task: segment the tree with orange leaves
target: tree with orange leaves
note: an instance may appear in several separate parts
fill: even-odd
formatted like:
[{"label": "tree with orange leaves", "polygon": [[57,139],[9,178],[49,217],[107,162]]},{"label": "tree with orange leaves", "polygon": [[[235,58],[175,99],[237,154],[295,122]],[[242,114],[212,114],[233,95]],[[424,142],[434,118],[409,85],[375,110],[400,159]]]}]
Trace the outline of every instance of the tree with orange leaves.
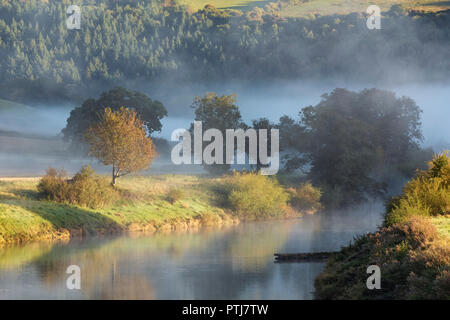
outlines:
[{"label": "tree with orange leaves", "polygon": [[90,146],[90,150],[89,154],[99,159],[106,166],[112,165],[112,185],[114,186],[117,178],[141,170],[149,168],[152,161],[157,154],[152,141],[146,134],[145,123],[142,121],[134,110],[123,107],[119,110],[115,111],[107,107],[101,121],[92,125],[85,133],[85,137]]}]

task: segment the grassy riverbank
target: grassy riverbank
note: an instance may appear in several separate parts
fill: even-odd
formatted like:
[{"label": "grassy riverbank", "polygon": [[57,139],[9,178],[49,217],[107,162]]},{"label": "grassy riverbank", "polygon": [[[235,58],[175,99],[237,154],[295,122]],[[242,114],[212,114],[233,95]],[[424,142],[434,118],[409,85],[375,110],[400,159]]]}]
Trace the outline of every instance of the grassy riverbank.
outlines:
[{"label": "grassy riverbank", "polygon": [[[393,199],[387,207],[386,220],[383,227],[377,232],[357,238],[354,242],[330,258],[324,271],[315,279],[316,298],[323,299],[450,299],[450,159],[445,155],[439,155],[431,162],[429,170],[420,173],[406,185],[402,195]],[[366,271],[369,265],[376,265],[380,267],[381,275],[381,290],[367,290],[366,281],[369,276]]]},{"label": "grassy riverbank", "polygon": [[[205,226],[219,226],[236,224],[247,217],[242,210],[253,211],[263,209],[246,207],[248,202],[253,203],[252,197],[259,194],[250,194],[244,189],[240,194],[245,196],[238,199],[238,209],[229,206],[224,196],[234,181],[225,180],[233,178],[212,178],[184,175],[165,175],[159,176],[125,177],[119,180],[117,188],[126,196],[116,200],[113,204],[100,208],[92,208],[40,199],[37,188],[40,178],[0,178],[0,243],[22,242],[41,239],[59,239],[82,235],[92,235],[132,231],[144,231],[148,232],[196,229]],[[288,214],[299,216],[299,212],[288,206],[281,216]],[[282,186],[274,185],[283,193],[282,198],[286,195]],[[260,216],[261,219],[274,218],[270,216]],[[249,183],[244,180],[243,189]],[[260,177],[254,179],[270,179]],[[246,179],[252,182],[252,177]],[[232,197],[236,197],[235,191]]]},{"label": "grassy riverbank", "polygon": [[[109,207],[98,209],[84,208],[73,205],[39,200],[37,189],[39,178],[28,179],[24,178],[10,179],[0,179],[0,242],[19,242],[39,239],[58,238],[64,238],[73,235],[81,235],[98,234],[125,231],[167,231],[175,229],[197,228],[202,225],[209,224],[219,225],[223,223],[228,224],[236,223],[240,220],[228,214],[222,209],[214,205],[214,198],[208,190],[206,179],[193,176],[156,176],[152,177],[128,177],[121,180],[118,188],[131,191],[134,195],[134,199],[120,201]],[[167,198],[167,193],[172,188],[182,188],[187,191],[184,199],[172,204]]]}]

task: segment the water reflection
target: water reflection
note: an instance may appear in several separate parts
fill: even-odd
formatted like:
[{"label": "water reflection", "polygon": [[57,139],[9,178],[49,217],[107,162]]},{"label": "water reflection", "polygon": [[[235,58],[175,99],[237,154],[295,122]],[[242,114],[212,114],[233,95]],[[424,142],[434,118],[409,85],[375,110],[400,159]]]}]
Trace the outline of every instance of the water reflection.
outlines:
[{"label": "water reflection", "polygon": [[[222,230],[205,230],[195,233],[191,233],[147,236],[139,235],[100,239],[74,240],[68,243],[42,243],[0,249],[0,298],[41,299],[51,298],[58,299],[311,299],[313,290],[313,280],[323,267],[322,263],[273,264],[273,252],[297,252],[337,250],[341,246],[346,244],[357,234],[373,230],[380,221],[381,206],[373,205],[348,211],[323,213],[294,220],[246,224]],[[79,265],[81,269],[81,290],[67,290],[65,284],[67,276],[66,269],[71,264]]]}]

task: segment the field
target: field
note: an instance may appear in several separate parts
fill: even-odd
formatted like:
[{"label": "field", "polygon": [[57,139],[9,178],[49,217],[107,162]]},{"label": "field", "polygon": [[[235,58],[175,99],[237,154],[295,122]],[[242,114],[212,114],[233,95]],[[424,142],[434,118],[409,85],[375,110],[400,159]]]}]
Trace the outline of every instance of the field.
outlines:
[{"label": "field", "polygon": [[[382,11],[386,11],[390,9],[392,5],[396,4],[401,5],[405,8],[410,9],[428,11],[438,11],[450,9],[450,1],[442,0],[373,0],[369,1],[357,0],[311,0],[302,2],[301,0],[283,1],[287,3],[281,11],[282,16],[301,17],[313,14],[327,15],[340,14],[346,14],[356,12],[365,12],[369,5],[379,5]],[[180,0],[180,3],[186,4],[195,10],[202,9],[205,5],[210,4],[222,9],[229,8],[238,9],[244,11],[250,10],[255,7],[263,7],[271,2],[277,3],[277,1],[240,0],[233,0],[229,1],[223,0]]]},{"label": "field", "polygon": [[379,5],[382,11],[388,11],[394,4],[402,5],[404,8],[409,9],[428,11],[438,11],[450,9],[450,1],[436,0],[373,0],[369,1],[355,0],[313,0],[300,4],[291,5],[281,10],[282,16],[301,17],[313,14],[325,15],[342,14],[347,14],[355,12],[360,12],[364,13],[369,5]]},{"label": "field", "polygon": [[[72,235],[98,234],[122,231],[169,231],[173,229],[192,227],[211,224],[232,224],[237,222],[237,218],[232,218],[214,203],[214,197],[210,191],[211,179],[207,181],[203,178],[195,176],[173,175],[165,176],[141,177],[124,177],[118,182],[118,187],[132,192],[134,197],[133,201],[122,200],[114,206],[103,209],[92,209],[46,201],[38,201],[36,188],[39,178],[0,178],[0,242],[18,242],[40,239],[50,239],[67,238]],[[185,194],[184,198],[172,204],[167,198],[167,192],[174,188],[178,188],[183,190]]]}]

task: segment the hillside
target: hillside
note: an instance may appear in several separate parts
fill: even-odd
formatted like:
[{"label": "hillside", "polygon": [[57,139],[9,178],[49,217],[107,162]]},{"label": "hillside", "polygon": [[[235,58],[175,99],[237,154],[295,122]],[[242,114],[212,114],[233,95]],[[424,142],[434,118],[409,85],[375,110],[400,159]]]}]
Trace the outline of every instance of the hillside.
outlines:
[{"label": "hillside", "polygon": [[[83,28],[79,30],[68,30],[61,16],[66,6],[60,2],[39,3],[31,0],[26,2],[12,2],[0,8],[0,29],[4,30],[0,50],[6,62],[0,65],[0,98],[47,104],[49,98],[62,102],[69,100],[81,101],[108,86],[125,85],[130,78],[153,83],[220,82],[237,79],[244,81],[287,79],[317,79],[337,77],[350,77],[355,80],[371,80],[410,81],[413,75],[415,80],[448,77],[449,64],[448,59],[450,12],[426,15],[396,10],[384,14],[382,32],[370,32],[366,26],[366,17],[362,14],[366,5],[356,1],[346,1],[345,5],[333,6],[337,1],[315,1],[283,7],[281,13],[300,16],[316,10],[325,14],[336,14],[335,6],[343,12],[360,11],[359,15],[324,16],[313,19],[280,18],[278,9],[252,12],[248,14],[209,8],[194,13],[181,6],[161,6],[160,0],[153,0],[138,6],[134,0],[125,0],[116,7],[106,2],[98,6],[85,6],[83,17]],[[262,5],[266,2],[244,1],[239,8]],[[367,74],[367,65],[375,63],[380,67]],[[36,24],[35,21],[49,19],[48,24]],[[239,2],[229,2],[230,8]],[[355,60],[356,49],[359,53]]]},{"label": "hillside", "polygon": [[[281,5],[281,15],[287,17],[302,17],[314,14],[326,15],[343,14],[347,14],[355,12],[365,12],[369,5],[368,1],[358,0],[285,0],[278,1],[238,0],[180,0],[179,3],[188,5],[191,9],[196,10],[203,9],[205,5],[210,4],[220,9],[236,9],[246,11],[253,9],[255,7],[264,7],[270,3],[274,4]],[[443,0],[374,0],[369,3],[375,5],[379,5],[382,11],[388,11],[392,5],[399,5],[408,10],[412,10],[428,12],[435,12],[450,9],[450,2]]]}]

